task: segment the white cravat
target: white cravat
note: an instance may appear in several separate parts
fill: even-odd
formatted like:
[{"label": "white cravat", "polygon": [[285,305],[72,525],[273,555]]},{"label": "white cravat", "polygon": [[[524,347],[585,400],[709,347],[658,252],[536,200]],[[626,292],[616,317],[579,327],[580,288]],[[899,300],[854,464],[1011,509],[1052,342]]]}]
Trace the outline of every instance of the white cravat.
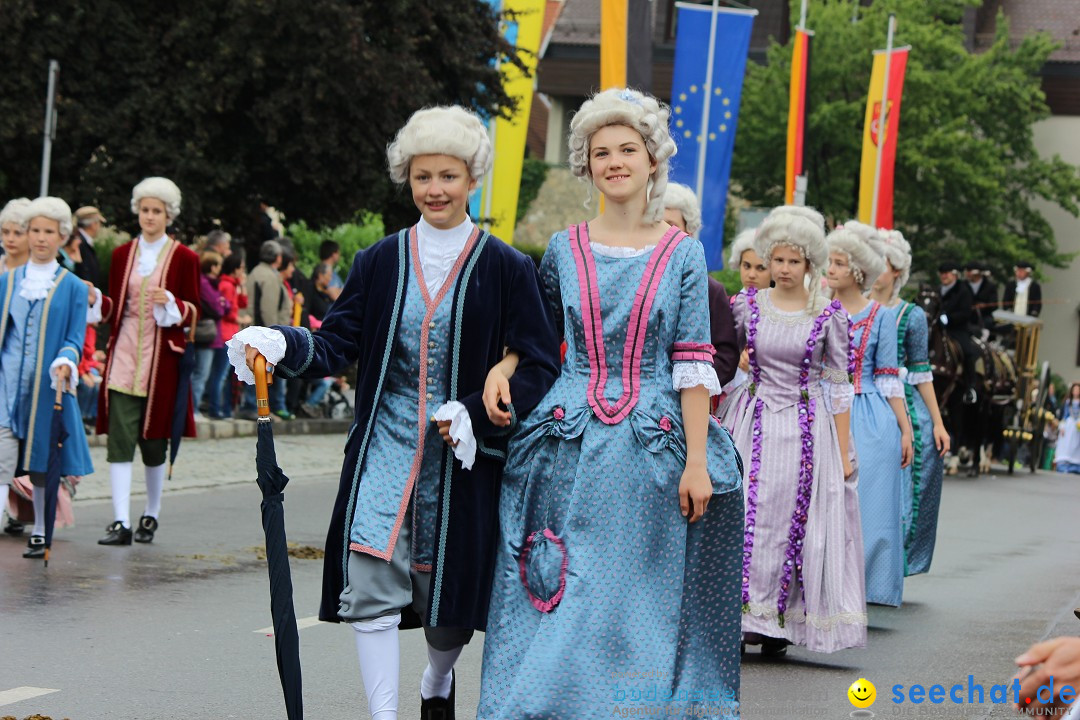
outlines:
[{"label": "white cravat", "polygon": [[23,298],[31,301],[44,299],[55,285],[55,274],[59,268],[59,264],[55,259],[46,264],[39,264],[32,261],[27,263],[25,276],[20,285],[19,295]]},{"label": "white cravat", "polygon": [[157,240],[151,243],[141,236],[138,239],[138,244],[137,249],[138,255],[136,271],[140,277],[146,277],[152,274],[156,265],[159,256],[169,239],[167,235],[163,235]]},{"label": "white cravat", "polygon": [[435,295],[449,276],[457,259],[460,255],[475,227],[472,221],[468,217],[456,227],[444,230],[436,228],[421,217],[417,225],[418,243],[418,252],[426,287],[430,296]]}]

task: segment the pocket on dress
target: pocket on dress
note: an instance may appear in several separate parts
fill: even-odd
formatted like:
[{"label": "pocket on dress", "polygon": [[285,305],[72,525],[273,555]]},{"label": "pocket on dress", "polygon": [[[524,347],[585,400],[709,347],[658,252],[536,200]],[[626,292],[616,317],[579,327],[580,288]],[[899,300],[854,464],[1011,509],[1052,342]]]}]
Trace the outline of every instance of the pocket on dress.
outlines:
[{"label": "pocket on dress", "polygon": [[548,613],[554,610],[561,601],[565,593],[566,581],[569,564],[569,558],[565,542],[548,527],[530,532],[525,538],[519,557],[519,571],[521,580],[530,602],[539,612]]}]

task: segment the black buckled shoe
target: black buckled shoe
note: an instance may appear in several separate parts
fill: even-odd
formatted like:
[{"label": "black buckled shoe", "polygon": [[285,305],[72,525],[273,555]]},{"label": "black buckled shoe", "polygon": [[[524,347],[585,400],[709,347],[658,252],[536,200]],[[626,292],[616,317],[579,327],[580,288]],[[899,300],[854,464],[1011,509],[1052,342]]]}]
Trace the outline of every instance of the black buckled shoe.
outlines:
[{"label": "black buckled shoe", "polygon": [[157,519],[151,516],[143,515],[140,519],[133,536],[134,542],[145,543],[152,543],[154,535],[159,526]]},{"label": "black buckled shoe", "polygon": [[12,517],[8,516],[6,524],[4,528],[4,533],[9,535],[16,536],[22,535],[25,529],[25,525]]},{"label": "black buckled shoe", "polygon": [[23,553],[23,557],[29,559],[44,559],[46,549],[44,536],[33,535],[29,538],[28,545],[28,549]]},{"label": "black buckled shoe", "polygon": [[452,679],[449,697],[445,698],[435,698],[425,699],[421,696],[421,720],[455,720],[455,693],[456,675],[452,670]]},{"label": "black buckled shoe", "polygon": [[97,541],[99,545],[130,545],[132,542],[132,531],[128,528],[124,527],[120,521],[116,521],[107,527],[107,534]]}]

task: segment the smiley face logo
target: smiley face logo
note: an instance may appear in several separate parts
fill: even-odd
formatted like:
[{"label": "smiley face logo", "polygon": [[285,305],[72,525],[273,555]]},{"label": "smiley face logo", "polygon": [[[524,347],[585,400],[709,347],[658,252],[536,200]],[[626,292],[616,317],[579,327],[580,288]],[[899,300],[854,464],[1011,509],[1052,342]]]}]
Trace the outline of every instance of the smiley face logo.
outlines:
[{"label": "smiley face logo", "polygon": [[848,692],[848,697],[852,705],[857,708],[864,709],[872,706],[876,698],[876,688],[872,683],[864,678],[860,678],[849,687]]}]

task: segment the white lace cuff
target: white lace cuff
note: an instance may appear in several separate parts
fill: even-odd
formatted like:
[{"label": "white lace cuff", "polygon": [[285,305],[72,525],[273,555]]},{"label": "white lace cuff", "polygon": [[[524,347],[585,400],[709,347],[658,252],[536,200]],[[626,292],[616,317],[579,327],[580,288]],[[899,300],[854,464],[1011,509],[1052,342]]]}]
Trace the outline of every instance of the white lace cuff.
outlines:
[{"label": "white lace cuff", "polygon": [[750,378],[749,373],[737,367],[734,378],[722,387],[722,392],[730,395],[748,383]]},{"label": "white lace cuff", "polygon": [[457,444],[453,449],[455,457],[461,462],[464,469],[468,470],[472,468],[475,461],[477,449],[477,443],[473,431],[471,419],[466,408],[461,402],[451,401],[441,406],[434,414],[434,418],[438,421],[450,421],[450,436]]},{"label": "white lace cuff", "polygon": [[96,300],[92,303],[88,305],[86,319],[87,324],[96,323],[102,321],[102,303],[103,293],[95,287],[92,292],[96,293]]},{"label": "white lace cuff", "polygon": [[711,396],[720,394],[722,390],[714,368],[712,364],[700,362],[684,362],[674,362],[672,377],[673,377],[673,389],[677,392],[699,386],[704,386]]},{"label": "white lace cuff", "polygon": [[926,383],[933,383],[933,372],[908,372],[906,379],[907,385],[915,386]]},{"label": "white lace cuff", "polygon": [[874,377],[874,383],[880,393],[887,398],[904,398],[904,393],[903,386],[899,378],[894,375],[878,375]]},{"label": "white lace cuff", "polygon": [[56,390],[58,385],[57,371],[59,367],[64,366],[69,367],[70,373],[65,391],[74,394],[76,386],[77,388],[79,375],[77,366],[70,360],[61,356],[52,362],[49,371],[51,381],[50,385],[51,389]]},{"label": "white lace cuff", "polygon": [[253,373],[247,366],[246,361],[245,345],[249,345],[257,349],[266,359],[269,367],[277,364],[284,357],[287,347],[285,336],[281,331],[259,326],[251,326],[235,334],[231,339],[226,342],[229,360],[238,379],[250,385],[254,385],[255,379]]},{"label": "white lace cuff", "polygon": [[826,388],[827,392],[824,395],[828,412],[833,415],[845,412],[850,410],[854,396],[854,387],[849,383],[832,383]]},{"label": "white lace cuff", "polygon": [[158,327],[171,327],[176,325],[181,321],[182,317],[174,296],[170,291],[166,291],[168,298],[168,302],[163,305],[155,303],[153,306],[154,319]]}]

